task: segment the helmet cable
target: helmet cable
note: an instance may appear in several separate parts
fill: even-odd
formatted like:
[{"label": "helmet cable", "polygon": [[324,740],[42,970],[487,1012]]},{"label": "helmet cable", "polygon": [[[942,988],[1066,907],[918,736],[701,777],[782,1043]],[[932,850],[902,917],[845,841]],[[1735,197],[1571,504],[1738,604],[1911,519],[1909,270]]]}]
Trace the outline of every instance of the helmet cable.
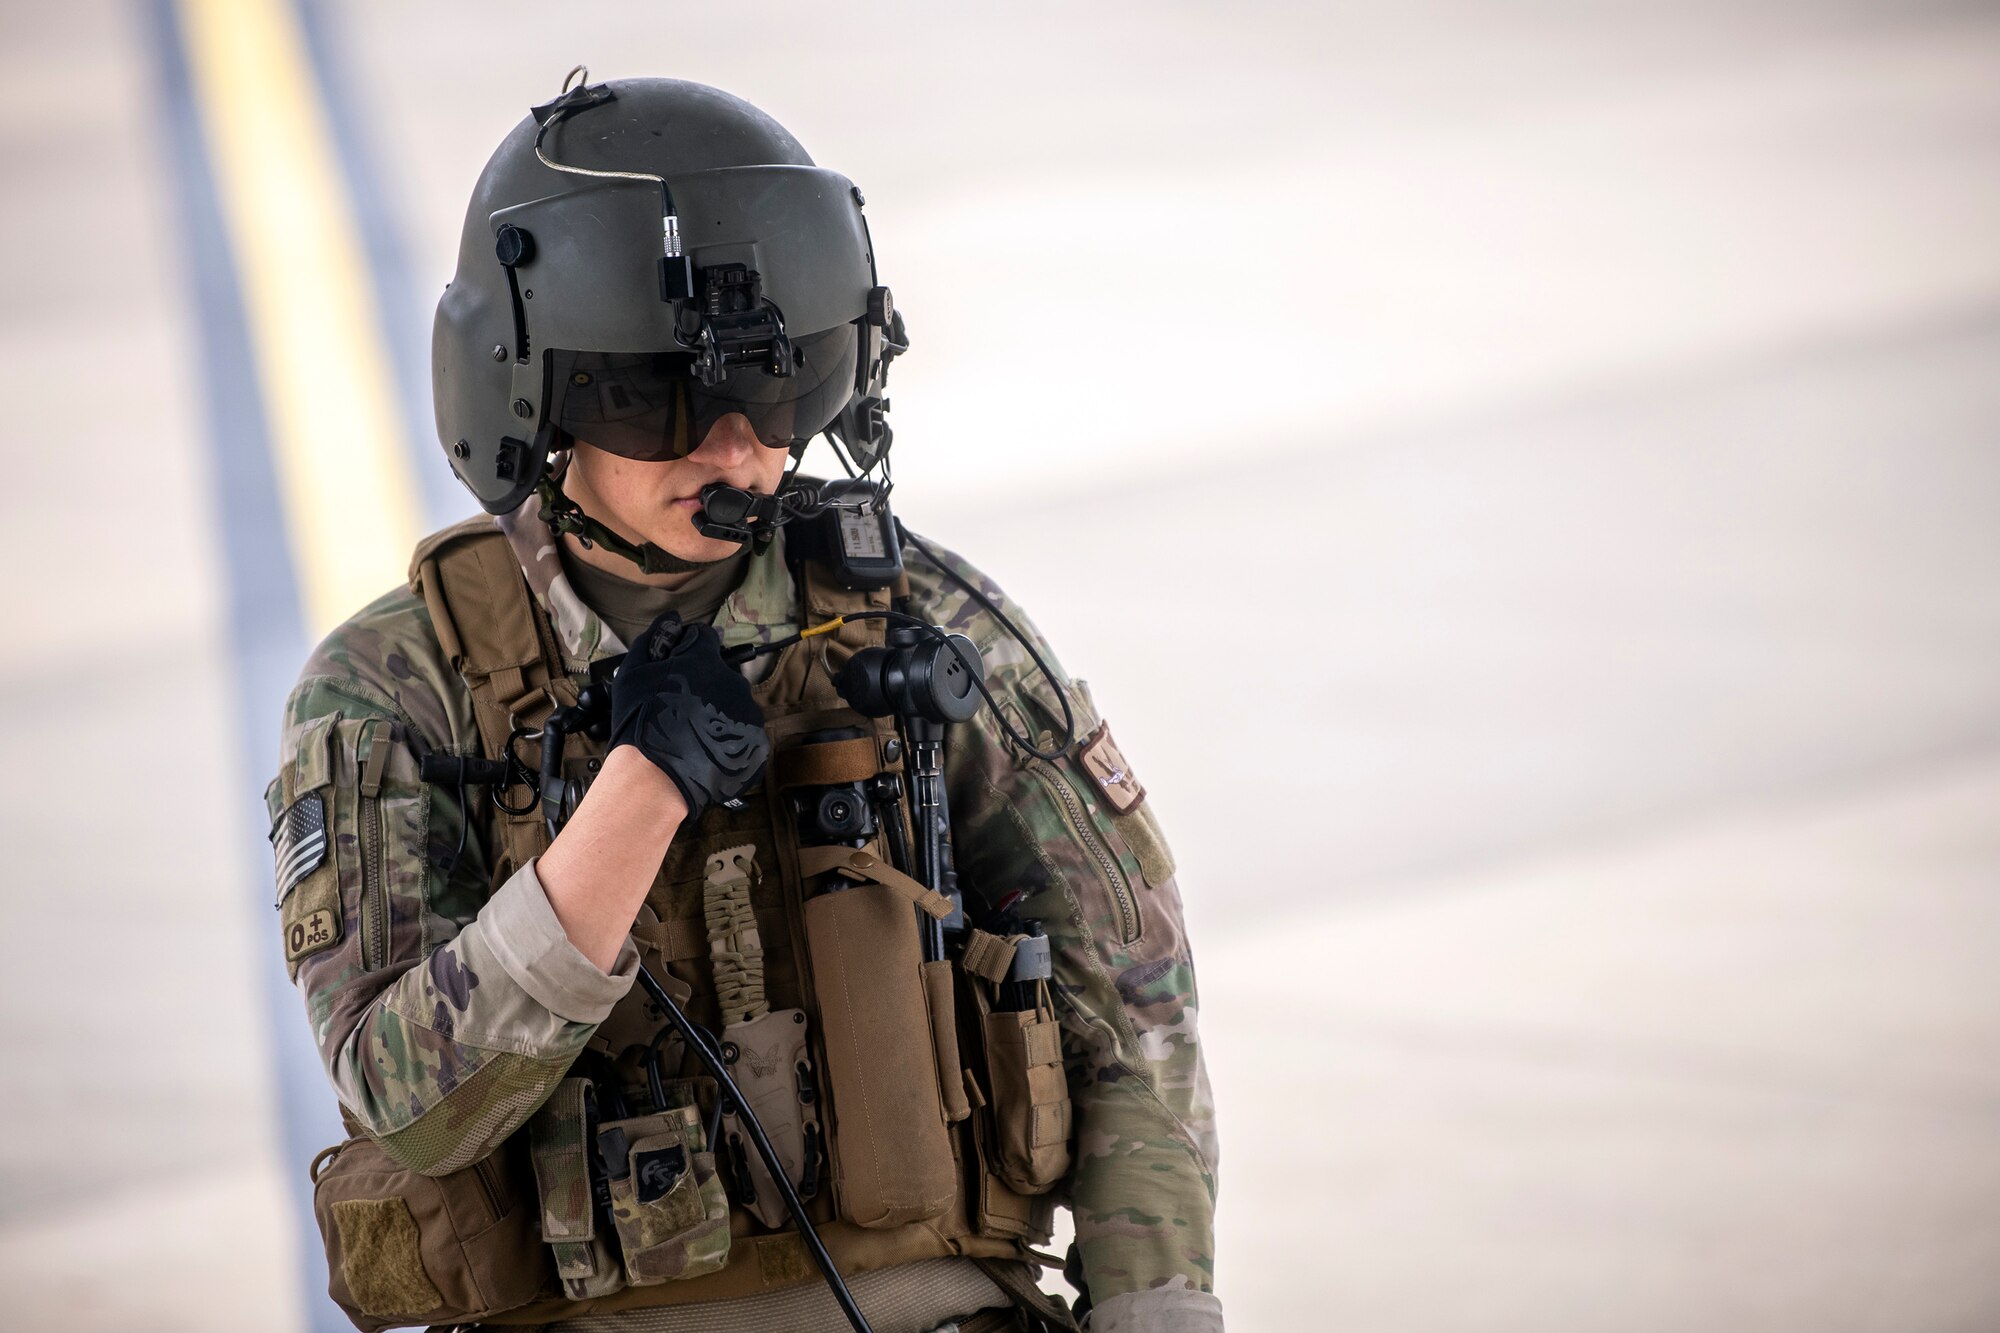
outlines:
[{"label": "helmet cable", "polygon": [[634,171],[585,168],[556,160],[545,151],[544,142],[551,131],[575,113],[611,99],[610,89],[602,85],[590,86],[587,66],[580,64],[571,69],[565,79],[559,99],[535,109],[540,121],[533,143],[534,155],[546,168],[564,173],[593,178],[644,181],[657,184],[662,196],[662,247],[664,259],[671,261],[683,260],[683,253],[677,213],[669,184],[662,174]]}]

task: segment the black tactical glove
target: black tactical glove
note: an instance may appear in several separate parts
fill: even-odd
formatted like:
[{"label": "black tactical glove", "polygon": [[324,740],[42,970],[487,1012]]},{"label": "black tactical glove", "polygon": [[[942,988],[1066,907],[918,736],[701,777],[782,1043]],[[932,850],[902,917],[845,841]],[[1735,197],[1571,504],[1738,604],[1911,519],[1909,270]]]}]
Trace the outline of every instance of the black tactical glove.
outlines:
[{"label": "black tactical glove", "polygon": [[612,745],[632,744],[673,781],[687,803],[690,818],[698,818],[710,805],[730,801],[747,789],[761,773],[770,748],[761,710],[739,670],[724,661],[719,637],[710,625],[684,625],[676,612],[668,610],[650,625],[616,670],[611,681]]}]

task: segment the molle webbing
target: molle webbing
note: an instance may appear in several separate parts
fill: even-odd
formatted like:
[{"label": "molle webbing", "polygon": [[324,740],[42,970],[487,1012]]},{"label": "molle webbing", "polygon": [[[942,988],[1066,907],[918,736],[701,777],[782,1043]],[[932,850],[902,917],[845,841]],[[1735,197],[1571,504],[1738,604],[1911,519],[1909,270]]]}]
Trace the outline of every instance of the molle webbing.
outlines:
[{"label": "molle webbing", "polygon": [[974,927],[967,932],[959,964],[969,973],[995,984],[1006,981],[1011,971],[1019,944],[1027,937],[1020,935],[998,936]]},{"label": "molle webbing", "polygon": [[879,768],[878,746],[874,737],[862,736],[798,747],[780,752],[772,760],[773,780],[779,788],[837,785],[867,780],[875,776]]},{"label": "molle webbing", "polygon": [[953,909],[949,899],[864,850],[835,845],[803,847],[798,852],[801,875],[809,878],[832,871],[857,882],[879,884],[907,898],[920,909],[941,922],[951,916]]},{"label": "molle webbing", "polygon": [[410,571],[411,584],[424,598],[440,642],[455,669],[470,683],[477,678],[489,682],[494,702],[511,710],[540,694],[550,675],[563,676],[559,658],[553,674],[547,669],[552,642],[513,550],[491,519],[481,515],[433,535],[417,548]]},{"label": "molle webbing", "polygon": [[709,945],[705,933],[691,921],[673,920],[642,920],[632,927],[631,934],[635,941],[656,953],[663,963],[687,962],[709,955]]}]

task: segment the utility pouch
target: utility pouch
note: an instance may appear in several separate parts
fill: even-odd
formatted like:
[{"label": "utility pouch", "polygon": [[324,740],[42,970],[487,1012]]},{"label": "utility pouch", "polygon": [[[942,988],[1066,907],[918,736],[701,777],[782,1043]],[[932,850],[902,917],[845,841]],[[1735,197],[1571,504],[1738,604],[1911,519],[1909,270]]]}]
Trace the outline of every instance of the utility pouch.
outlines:
[{"label": "utility pouch", "polygon": [[[974,1114],[970,1117],[968,1138],[977,1168],[973,1173],[974,1192],[967,1200],[974,1229],[981,1234],[1014,1238],[1032,1245],[1046,1244],[1052,1237],[1054,1202],[1052,1194],[1026,1195],[1011,1189],[998,1175],[996,1137],[990,1102],[979,1079],[968,1069],[963,1078]],[[984,1046],[983,1018],[976,1018],[974,1040]],[[973,1013],[984,1016],[984,1006],[975,1000]]]},{"label": "utility pouch", "polygon": [[805,928],[827,1062],[826,1077],[833,1120],[833,1175],[839,1216],[864,1228],[891,1227],[942,1216],[955,1195],[955,1160],[943,1110],[926,992],[922,980],[917,920],[909,897],[882,883],[864,883],[816,895],[804,903]]},{"label": "utility pouch", "polygon": [[549,1263],[524,1192],[514,1186],[522,1171],[515,1140],[473,1165],[440,1177],[425,1176],[399,1166],[372,1140],[356,1137],[319,1155],[312,1169],[314,1214],[323,1238],[328,1267],[330,1296],[362,1333],[405,1325],[471,1323],[526,1304],[555,1290]]},{"label": "utility pouch", "polygon": [[1060,1030],[1043,986],[1035,1008],[1016,1011],[1001,1010],[987,1013],[984,1019],[995,1134],[995,1169],[1003,1181],[1018,1193],[1037,1194],[1047,1191],[1067,1173],[1070,1162],[1071,1105],[1061,1057]]},{"label": "utility pouch", "polygon": [[971,1110],[965,1084],[965,1073],[959,1046],[953,964],[946,958],[922,963],[923,983],[934,1042],[934,1054],[944,1117],[948,1123],[955,1124],[967,1118]]},{"label": "utility pouch", "polygon": [[601,1214],[590,1169],[590,1081],[582,1077],[566,1078],[528,1122],[531,1157],[540,1205],[540,1236],[551,1252],[564,1295],[575,1301],[607,1294],[625,1287],[625,1277],[606,1226],[600,1227]]},{"label": "utility pouch", "polygon": [[982,973],[1001,993],[998,1010],[990,1005],[984,985],[972,980],[986,1040],[986,1076],[992,1085],[992,1168],[1017,1194],[1038,1195],[1059,1181],[1070,1168],[1070,1084],[1062,1072],[1062,1031],[1048,993],[1048,940],[1037,933],[1014,938],[1004,973],[995,964]]},{"label": "utility pouch", "polygon": [[[630,1284],[649,1285],[711,1273],[726,1265],[730,1246],[728,1203],[704,1129],[701,1110],[691,1103],[653,1114],[606,1122],[597,1128],[595,1143],[600,1166],[608,1179],[611,1211]],[[682,1080],[683,1088],[707,1080]]]},{"label": "utility pouch", "polygon": [[993,1132],[986,1146],[991,1170],[1013,1191],[1028,1196],[1046,1192],[1067,1173],[1070,1162],[1071,1103],[1062,1058],[1059,1024],[1055,1018],[1048,985],[1052,972],[1051,946],[1039,923],[1029,922],[1029,933],[998,937],[976,928],[969,932],[960,960],[977,1010],[991,1092],[988,1118]]}]

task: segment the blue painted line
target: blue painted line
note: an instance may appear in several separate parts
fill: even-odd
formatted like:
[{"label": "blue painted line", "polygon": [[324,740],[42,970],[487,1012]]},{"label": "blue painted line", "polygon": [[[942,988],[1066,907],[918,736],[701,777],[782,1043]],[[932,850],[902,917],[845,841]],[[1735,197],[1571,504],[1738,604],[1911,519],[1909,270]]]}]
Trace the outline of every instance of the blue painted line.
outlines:
[{"label": "blue painted line", "polygon": [[434,281],[419,280],[403,238],[408,220],[395,206],[376,156],[337,28],[340,15],[323,0],[295,0],[310,62],[317,77],[335,145],[361,231],[376,304],[400,402],[399,407],[429,528],[443,527],[477,511],[476,503],[452,474],[437,441],[430,375],[430,330],[434,301],[450,274],[434,275]]},{"label": "blue painted line", "polygon": [[[234,668],[240,797],[246,824],[259,832],[267,825],[261,787],[276,767],[282,707],[308,649],[297,581],[289,549],[244,305],[228,241],[173,0],[140,0],[141,20],[150,38],[160,114],[173,170],[173,193],[201,343],[197,359],[213,453],[214,515],[227,578],[226,605]],[[298,997],[286,974],[270,899],[271,855],[267,842],[255,835],[238,852],[242,882],[252,886],[253,939],[263,944],[256,967],[268,1017],[269,1048],[279,1112],[281,1161],[291,1189],[307,1325],[315,1333],[351,1333],[351,1325],[324,1293],[325,1259],[318,1240],[305,1173],[313,1154],[345,1136]]]}]

